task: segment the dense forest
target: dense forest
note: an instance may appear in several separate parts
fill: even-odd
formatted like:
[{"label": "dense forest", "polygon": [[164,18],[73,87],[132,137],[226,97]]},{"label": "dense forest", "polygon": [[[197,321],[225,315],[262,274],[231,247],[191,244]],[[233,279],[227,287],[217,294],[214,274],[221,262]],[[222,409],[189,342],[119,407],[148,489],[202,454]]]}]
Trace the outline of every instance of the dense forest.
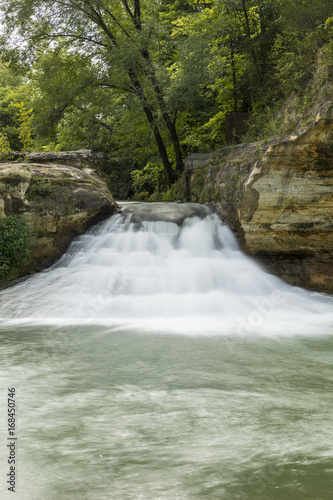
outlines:
[{"label": "dense forest", "polygon": [[208,152],[225,146],[225,115],[237,112],[252,112],[250,127],[243,140],[247,142],[265,139],[271,133],[277,111],[292,93],[304,94],[319,61],[326,68],[328,77],[333,63],[333,6],[330,0],[23,0],[0,0],[2,30],[0,80],[0,148],[3,158],[12,151],[56,151],[86,148],[106,153],[106,169],[115,195],[123,199],[133,194],[142,199],[168,199],[170,186],[181,176],[185,156],[193,152]]}]

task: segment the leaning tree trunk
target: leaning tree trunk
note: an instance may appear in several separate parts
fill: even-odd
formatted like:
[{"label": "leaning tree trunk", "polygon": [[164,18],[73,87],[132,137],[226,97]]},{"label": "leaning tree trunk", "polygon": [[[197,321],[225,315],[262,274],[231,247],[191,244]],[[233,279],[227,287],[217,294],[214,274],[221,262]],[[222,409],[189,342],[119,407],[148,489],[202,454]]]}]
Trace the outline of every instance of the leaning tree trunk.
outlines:
[{"label": "leaning tree trunk", "polygon": [[183,170],[183,157],[181,147],[178,136],[175,123],[171,119],[169,114],[167,108],[164,98],[163,92],[161,87],[156,76],[153,66],[150,59],[149,53],[147,49],[140,51],[147,65],[147,70],[148,76],[152,85],[159,107],[168,130],[173,146],[175,152],[176,162],[176,170],[179,175]]},{"label": "leaning tree trunk", "polygon": [[145,95],[141,85],[134,71],[129,70],[129,76],[139,98],[144,111],[153,133],[158,149],[167,177],[168,184],[171,185],[176,181],[178,176],[176,172],[172,167],[170,162],[168,156],[162,137],[160,133],[152,110]]}]

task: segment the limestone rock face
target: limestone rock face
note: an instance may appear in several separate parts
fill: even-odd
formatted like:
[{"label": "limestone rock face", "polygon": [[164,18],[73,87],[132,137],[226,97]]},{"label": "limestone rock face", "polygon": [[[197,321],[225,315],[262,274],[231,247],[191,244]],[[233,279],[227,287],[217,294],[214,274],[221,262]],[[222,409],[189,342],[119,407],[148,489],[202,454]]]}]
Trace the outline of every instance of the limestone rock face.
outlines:
[{"label": "limestone rock face", "polygon": [[[333,243],[333,107],[330,107],[318,116],[314,124],[302,133],[289,137],[277,144],[270,146],[260,161],[255,164],[246,183],[241,204],[238,211],[241,225],[244,231],[246,247],[251,254],[266,254],[266,261],[269,254],[279,256],[283,255],[294,261],[294,271],[289,269],[289,280],[301,285],[303,280],[311,288],[333,291],[332,271]],[[302,268],[295,266],[295,255],[297,255]],[[297,278],[301,272],[303,279]]]},{"label": "limestone rock face", "polygon": [[252,144],[237,147],[231,150],[222,150],[203,168],[191,171],[190,196],[192,201],[216,203],[223,218],[232,228],[238,236],[244,250],[260,259],[268,268],[292,284],[324,292],[333,293],[333,107],[331,102],[326,102],[315,120],[296,133],[276,142],[264,145]]},{"label": "limestone rock face", "polygon": [[[48,162],[44,157],[44,163],[0,163],[0,217],[14,215],[21,217],[36,232],[36,237],[32,243],[29,266],[23,272],[38,271],[52,264],[66,249],[74,237],[85,232],[92,224],[96,223],[116,211],[117,206],[109,191],[106,180],[98,174],[95,166],[81,158],[81,168],[76,168],[80,163],[79,159],[75,166],[53,163],[48,155]],[[70,152],[66,161],[70,161]],[[46,155],[51,153],[40,153]]]},{"label": "limestone rock face", "polygon": [[17,162],[28,162],[42,164],[61,164],[73,166],[84,170],[85,169],[92,171],[96,169],[102,169],[104,162],[104,153],[92,153],[91,150],[86,149],[82,149],[77,151],[41,152],[13,152],[11,155],[12,159]]}]

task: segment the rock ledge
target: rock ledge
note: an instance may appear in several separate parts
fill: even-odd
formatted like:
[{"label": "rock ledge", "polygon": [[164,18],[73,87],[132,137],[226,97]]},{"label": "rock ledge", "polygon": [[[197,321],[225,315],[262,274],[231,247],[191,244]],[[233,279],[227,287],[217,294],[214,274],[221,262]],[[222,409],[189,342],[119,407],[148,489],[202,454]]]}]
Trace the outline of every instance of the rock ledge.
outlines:
[{"label": "rock ledge", "polygon": [[[21,162],[0,163],[0,217],[12,215],[19,216],[34,230],[37,236],[31,246],[31,253],[28,266],[23,270],[23,274],[40,270],[51,265],[67,248],[74,237],[85,232],[90,226],[115,212],[118,206],[110,193],[107,183],[103,176],[97,169],[95,159],[91,162],[91,153],[86,150],[82,152],[40,153],[18,154],[15,159],[21,158]],[[76,166],[64,164],[71,161]]]}]

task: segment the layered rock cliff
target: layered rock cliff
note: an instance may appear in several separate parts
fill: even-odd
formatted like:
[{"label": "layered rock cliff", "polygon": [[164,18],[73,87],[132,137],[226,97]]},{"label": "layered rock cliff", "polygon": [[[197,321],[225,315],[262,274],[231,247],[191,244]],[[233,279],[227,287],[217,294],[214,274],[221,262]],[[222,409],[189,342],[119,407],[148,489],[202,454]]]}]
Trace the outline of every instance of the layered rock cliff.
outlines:
[{"label": "layered rock cliff", "polygon": [[187,195],[193,201],[216,204],[222,217],[236,233],[244,250],[262,261],[269,269],[289,282],[293,284],[324,292],[333,293],[333,106],[330,101],[322,105],[316,118],[294,134],[264,145],[256,143],[219,151],[198,168],[187,165]]},{"label": "layered rock cliff", "polygon": [[76,152],[48,153],[31,153],[27,155],[19,154],[14,158],[20,162],[9,162],[0,164],[0,217],[12,215],[19,216],[33,229],[36,235],[32,243],[28,266],[21,273],[38,271],[52,264],[66,249],[74,237],[83,233],[93,224],[113,213],[118,208],[111,195],[106,181],[99,172],[98,167],[101,158],[85,150]]}]

